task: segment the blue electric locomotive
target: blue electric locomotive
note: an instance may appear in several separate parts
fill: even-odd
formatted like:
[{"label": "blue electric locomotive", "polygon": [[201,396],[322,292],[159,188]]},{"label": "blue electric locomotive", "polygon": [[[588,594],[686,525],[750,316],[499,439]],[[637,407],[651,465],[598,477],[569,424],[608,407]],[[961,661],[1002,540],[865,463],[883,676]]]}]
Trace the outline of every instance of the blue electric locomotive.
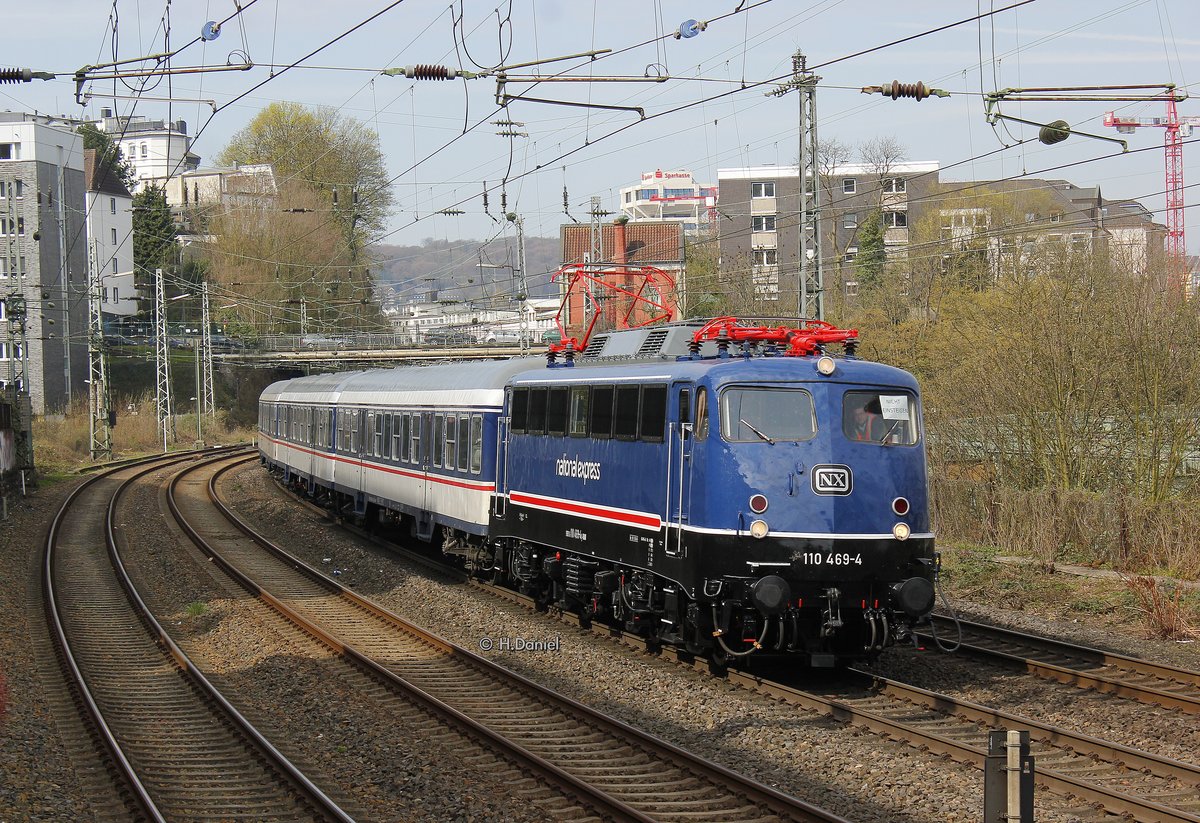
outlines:
[{"label": "blue electric locomotive", "polygon": [[[553,358],[549,368],[528,358],[499,363],[407,368],[342,376],[335,386],[314,384],[334,377],[304,378],[270,387],[263,395],[262,442],[265,461],[372,520],[402,519],[426,539],[440,526],[442,548],[478,574],[488,574],[551,604],[620,625],[720,660],[771,652],[799,655],[816,667],[869,658],[908,633],[933,608],[934,542],[930,527],[918,388],[911,374],[854,357],[825,355],[820,337],[782,329],[747,329],[731,322],[719,327],[682,324],[613,332],[595,337],[578,357]],[[287,422],[308,406],[328,422],[327,437],[317,430],[299,450]]]}]

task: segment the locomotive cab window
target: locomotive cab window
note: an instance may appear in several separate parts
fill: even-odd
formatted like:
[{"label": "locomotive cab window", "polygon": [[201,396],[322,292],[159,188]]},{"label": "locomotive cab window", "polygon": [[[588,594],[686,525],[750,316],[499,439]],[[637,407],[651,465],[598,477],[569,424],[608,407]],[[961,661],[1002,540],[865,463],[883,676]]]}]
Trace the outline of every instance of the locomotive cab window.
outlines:
[{"label": "locomotive cab window", "polygon": [[869,392],[865,391],[847,391],[843,397],[843,431],[847,439],[886,445],[914,445],[917,441],[917,415],[915,398],[906,392],[900,391]]},{"label": "locomotive cab window", "polygon": [[730,442],[755,442],[804,441],[815,437],[816,425],[814,406],[811,395],[806,390],[775,387],[731,387],[721,392],[719,400],[722,437]]},{"label": "locomotive cab window", "polygon": [[546,430],[547,404],[547,390],[543,388],[536,388],[529,391],[529,400],[528,415],[526,427],[526,434],[544,434]]}]

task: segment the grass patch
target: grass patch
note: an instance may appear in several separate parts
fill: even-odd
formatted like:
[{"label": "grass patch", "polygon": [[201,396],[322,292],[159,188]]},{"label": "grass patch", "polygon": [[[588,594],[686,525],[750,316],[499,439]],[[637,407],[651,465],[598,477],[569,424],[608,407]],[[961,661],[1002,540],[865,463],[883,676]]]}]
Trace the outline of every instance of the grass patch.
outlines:
[{"label": "grass patch", "polygon": [[190,617],[198,617],[204,614],[208,611],[208,607],[204,602],[198,601],[194,601],[188,605],[185,610],[186,615]]},{"label": "grass patch", "polygon": [[[86,402],[79,402],[66,415],[34,418],[32,430],[35,463],[40,477],[54,482],[93,464],[90,453],[91,440],[89,411]],[[118,459],[162,453],[162,437],[158,427],[155,397],[147,394],[134,402],[121,404],[117,425],[112,428],[112,459]],[[254,431],[233,425],[228,410],[218,410],[215,417],[205,416],[201,423],[206,445],[221,445],[253,441]],[[176,415],[176,440],[170,444],[172,450],[192,449],[195,444],[196,418],[194,414]]]}]

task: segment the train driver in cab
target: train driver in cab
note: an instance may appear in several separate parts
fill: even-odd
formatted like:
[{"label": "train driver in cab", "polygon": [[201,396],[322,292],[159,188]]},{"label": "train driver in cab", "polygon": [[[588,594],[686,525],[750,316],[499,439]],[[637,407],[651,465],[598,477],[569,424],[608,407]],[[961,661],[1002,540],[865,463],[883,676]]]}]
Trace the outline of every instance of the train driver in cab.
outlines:
[{"label": "train driver in cab", "polygon": [[881,442],[884,436],[884,422],[881,417],[881,411],[878,397],[864,394],[847,398],[847,405],[848,417],[845,422],[844,430],[849,440]]}]

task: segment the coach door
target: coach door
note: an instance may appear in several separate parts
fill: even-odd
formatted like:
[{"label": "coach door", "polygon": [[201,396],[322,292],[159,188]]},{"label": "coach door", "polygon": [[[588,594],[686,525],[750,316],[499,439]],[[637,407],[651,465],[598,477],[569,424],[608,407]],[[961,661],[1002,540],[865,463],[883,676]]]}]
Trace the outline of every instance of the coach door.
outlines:
[{"label": "coach door", "polygon": [[497,423],[495,471],[495,486],[492,498],[493,516],[498,519],[504,519],[506,514],[506,507],[508,488],[507,480],[508,428],[509,418],[504,415],[504,410],[501,410]]},{"label": "coach door", "polygon": [[693,409],[696,388],[691,383],[677,382],[672,384],[668,420],[668,442],[667,501],[666,521],[668,525],[665,552],[668,557],[682,557],[686,555],[686,546],[683,540],[683,528],[688,524],[691,484],[693,433]]}]

